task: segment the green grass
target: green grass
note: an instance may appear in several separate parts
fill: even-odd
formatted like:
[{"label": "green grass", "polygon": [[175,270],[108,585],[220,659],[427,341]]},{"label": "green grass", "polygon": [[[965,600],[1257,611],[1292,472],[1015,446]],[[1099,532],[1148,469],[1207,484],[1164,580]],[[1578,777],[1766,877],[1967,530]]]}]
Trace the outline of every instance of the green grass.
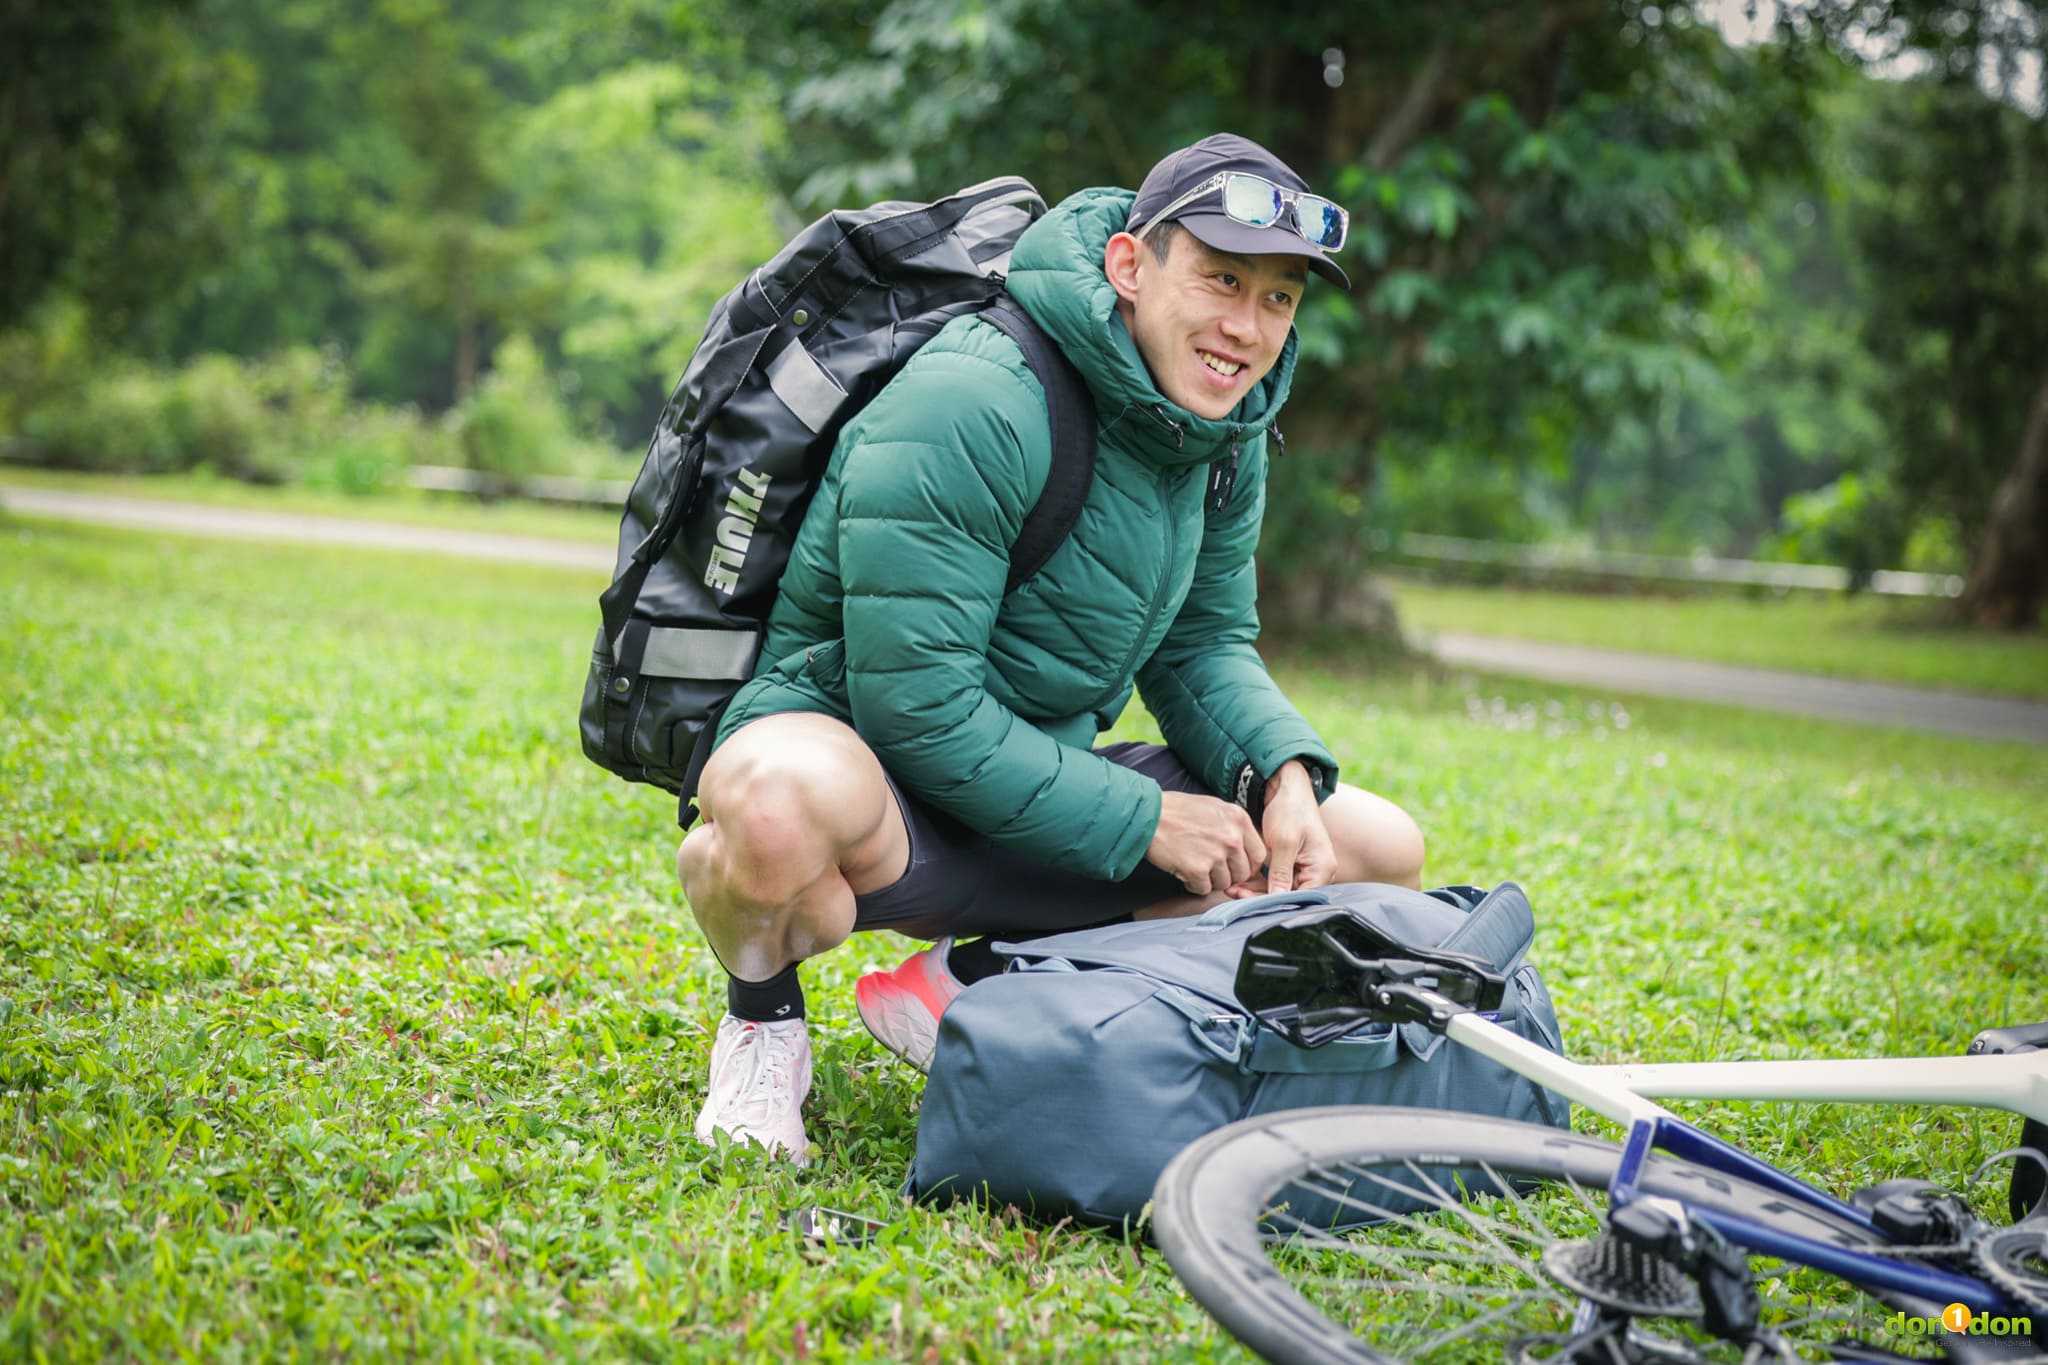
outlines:
[{"label": "green grass", "polygon": [[1939,623],[1928,601],[1793,594],[1784,597],[1595,595],[1505,587],[1450,586],[1403,578],[1392,583],[1404,625],[1412,633],[1459,632],[1693,657],[1723,663],[1865,680],[2048,699],[2048,630],[2016,634],[1976,631]]},{"label": "green grass", "polygon": [[[593,608],[583,576],[446,560],[204,542],[0,519],[0,1326],[0,1358],[77,1361],[318,1357],[1242,1361],[1143,1243],[981,1211],[902,1206],[921,1080],[868,1042],[852,1012],[852,979],[905,951],[901,939],[866,937],[805,969],[819,1065],[808,1120],[822,1154],[809,1172],[696,1146],[690,1134],[723,991],[673,882],[673,807],[586,764],[573,735]],[[1538,947],[1576,1056],[1607,1060],[1959,1051],[1976,1026],[2048,1016],[2047,775],[2036,751],[1504,684],[1480,697],[1429,679],[1283,664],[1280,670],[1356,780],[1409,805],[1431,835],[1433,881],[1523,881],[1543,925]],[[1695,1106],[1747,1145],[1840,1187],[1904,1172],[1956,1180],[2011,1139],[2012,1123],[1965,1114]],[[774,1230],[789,1209],[816,1201],[894,1220],[878,1247],[812,1252]]]}]

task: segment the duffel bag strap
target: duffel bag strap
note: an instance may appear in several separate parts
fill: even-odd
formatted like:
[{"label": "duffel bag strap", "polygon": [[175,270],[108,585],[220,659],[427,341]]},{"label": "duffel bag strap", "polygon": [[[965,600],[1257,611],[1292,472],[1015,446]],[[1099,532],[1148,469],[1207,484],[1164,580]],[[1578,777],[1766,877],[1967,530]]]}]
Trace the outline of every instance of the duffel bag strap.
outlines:
[{"label": "duffel bag strap", "polygon": [[1505,972],[1528,952],[1533,943],[1535,932],[1533,913],[1525,893],[1514,882],[1502,882],[1483,897],[1467,916],[1437,947],[1443,950],[1469,954],[1489,963],[1495,970]]}]

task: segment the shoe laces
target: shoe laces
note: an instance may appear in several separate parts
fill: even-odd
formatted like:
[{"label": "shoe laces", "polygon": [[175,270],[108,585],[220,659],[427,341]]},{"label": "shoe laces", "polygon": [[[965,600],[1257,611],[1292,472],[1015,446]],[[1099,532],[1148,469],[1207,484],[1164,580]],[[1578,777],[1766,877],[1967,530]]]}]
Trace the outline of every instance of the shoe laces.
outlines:
[{"label": "shoe laces", "polygon": [[776,1107],[777,1100],[793,1095],[796,1070],[804,1036],[802,1028],[776,1028],[764,1023],[742,1023],[728,1063],[738,1074],[739,1083],[733,1097],[733,1107],[762,1115]]}]

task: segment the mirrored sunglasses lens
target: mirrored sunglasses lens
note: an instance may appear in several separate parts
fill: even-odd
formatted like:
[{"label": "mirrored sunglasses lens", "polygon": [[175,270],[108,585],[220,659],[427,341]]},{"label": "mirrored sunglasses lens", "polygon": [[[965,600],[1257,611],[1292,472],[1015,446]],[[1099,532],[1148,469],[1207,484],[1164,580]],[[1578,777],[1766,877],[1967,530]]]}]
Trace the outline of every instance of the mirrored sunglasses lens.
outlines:
[{"label": "mirrored sunglasses lens", "polygon": [[1283,202],[1278,188],[1259,177],[1246,174],[1234,174],[1224,184],[1224,206],[1230,217],[1253,226],[1267,226],[1279,220]]},{"label": "mirrored sunglasses lens", "polygon": [[1313,244],[1327,250],[1337,250],[1342,244],[1345,233],[1345,222],[1342,210],[1332,202],[1318,197],[1304,195],[1296,203],[1297,212],[1303,236]]}]

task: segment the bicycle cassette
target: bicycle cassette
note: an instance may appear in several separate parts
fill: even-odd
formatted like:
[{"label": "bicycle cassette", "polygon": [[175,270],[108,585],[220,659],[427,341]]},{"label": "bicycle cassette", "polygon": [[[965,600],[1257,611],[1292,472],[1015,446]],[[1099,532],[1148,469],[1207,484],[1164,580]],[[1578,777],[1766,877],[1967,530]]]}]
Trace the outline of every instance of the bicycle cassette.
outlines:
[{"label": "bicycle cassette", "polygon": [[2033,1313],[2048,1314],[2048,1221],[2034,1220],[2027,1223],[1988,1231],[1972,1242],[1971,1251],[1983,1276]]}]

